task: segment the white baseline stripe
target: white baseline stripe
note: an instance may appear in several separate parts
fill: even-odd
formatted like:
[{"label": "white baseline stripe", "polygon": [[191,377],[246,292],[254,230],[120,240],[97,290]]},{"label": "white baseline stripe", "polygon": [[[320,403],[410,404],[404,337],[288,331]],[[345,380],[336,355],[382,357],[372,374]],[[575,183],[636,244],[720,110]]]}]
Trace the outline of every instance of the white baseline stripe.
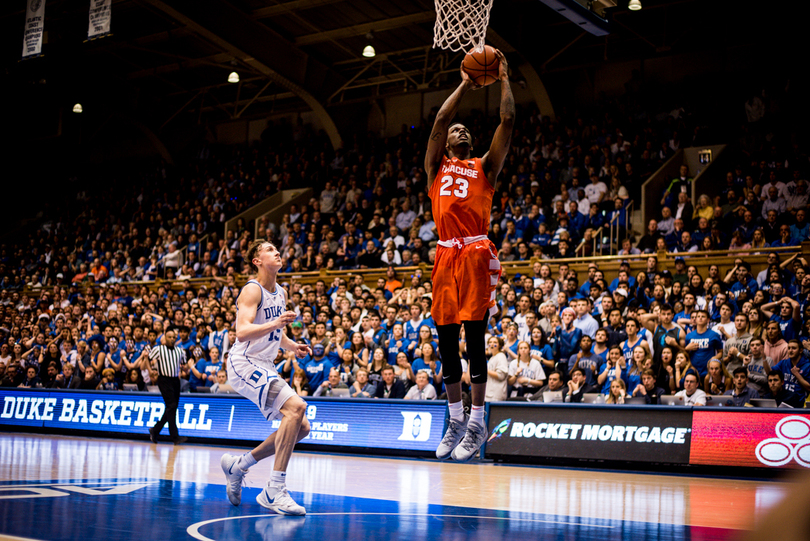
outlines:
[{"label": "white baseline stripe", "polygon": [[80,486],[87,485],[99,487],[106,485],[127,485],[137,483],[142,483],[155,484],[160,481],[154,480],[143,480],[121,481],[115,480],[111,481],[85,482],[72,483],[64,480],[51,483],[35,484],[26,484],[0,485],[0,488],[15,488],[38,487]]}]

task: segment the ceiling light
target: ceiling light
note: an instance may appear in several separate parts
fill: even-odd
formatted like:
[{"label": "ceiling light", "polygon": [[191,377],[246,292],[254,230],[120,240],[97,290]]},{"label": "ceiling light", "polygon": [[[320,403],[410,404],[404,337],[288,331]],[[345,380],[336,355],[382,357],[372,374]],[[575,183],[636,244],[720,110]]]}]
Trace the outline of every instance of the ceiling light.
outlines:
[{"label": "ceiling light", "polygon": [[376,56],[376,52],[375,49],[371,43],[374,38],[374,34],[370,31],[365,34],[365,39],[367,43],[362,52],[362,56],[366,58],[372,58]]},{"label": "ceiling light", "polygon": [[640,0],[630,0],[628,5],[628,9],[633,11],[637,11],[642,9],[642,5]]},{"label": "ceiling light", "polygon": [[77,113],[81,113],[83,112],[83,108],[81,104],[79,103],[77,103],[73,106],[72,111],[72,112]]},{"label": "ceiling light", "polygon": [[240,80],[239,76],[237,72],[234,71],[229,74],[228,78],[228,82],[231,83],[238,83]]}]

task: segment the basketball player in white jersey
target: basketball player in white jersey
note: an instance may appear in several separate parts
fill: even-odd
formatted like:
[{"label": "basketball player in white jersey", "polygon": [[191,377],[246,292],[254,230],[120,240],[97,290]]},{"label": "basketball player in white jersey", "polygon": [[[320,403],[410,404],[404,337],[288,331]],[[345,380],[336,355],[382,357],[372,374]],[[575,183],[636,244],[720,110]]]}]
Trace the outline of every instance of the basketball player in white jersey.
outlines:
[{"label": "basketball player in white jersey", "polygon": [[238,393],[254,402],[268,420],[282,417],[279,429],[253,450],[240,456],[225,454],[220,461],[227,480],[227,495],[233,505],[238,506],[241,502],[242,480],[250,467],[265,458],[275,455],[274,470],[267,485],[257,498],[258,504],[280,514],[291,515],[303,515],[307,512],[291,498],[286,489],[286,470],[294,445],[310,433],[310,425],[305,416],[306,404],[278,374],[274,364],[279,348],[294,352],[299,359],[312,352],[307,345],[298,344],[286,336],[284,328],[296,318],[295,313],[287,310],[286,291],[277,284],[277,274],[282,265],[280,254],[273,244],[260,239],[249,245],[247,256],[251,269],[258,274],[243,287],[237,299],[236,343],[231,349],[227,367],[228,381]]}]

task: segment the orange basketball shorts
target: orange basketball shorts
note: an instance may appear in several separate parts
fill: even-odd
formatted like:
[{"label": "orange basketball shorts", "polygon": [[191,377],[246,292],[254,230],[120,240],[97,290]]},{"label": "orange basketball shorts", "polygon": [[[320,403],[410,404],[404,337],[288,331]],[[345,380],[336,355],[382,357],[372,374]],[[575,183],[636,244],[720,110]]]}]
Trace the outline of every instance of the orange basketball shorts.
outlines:
[{"label": "orange basketball shorts", "polygon": [[482,321],[486,314],[493,315],[496,311],[495,290],[502,271],[494,244],[487,238],[465,245],[459,243],[452,247],[438,246],[432,274],[433,302],[431,314],[437,325],[458,324],[464,321]]}]

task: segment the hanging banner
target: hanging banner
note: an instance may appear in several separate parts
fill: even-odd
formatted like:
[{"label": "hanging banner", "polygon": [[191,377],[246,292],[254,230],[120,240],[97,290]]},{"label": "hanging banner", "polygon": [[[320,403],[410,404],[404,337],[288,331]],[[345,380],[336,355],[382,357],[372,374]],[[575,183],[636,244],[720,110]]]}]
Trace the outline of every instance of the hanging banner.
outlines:
[{"label": "hanging banner", "polygon": [[24,42],[22,54],[23,58],[40,55],[41,53],[44,25],[44,20],[45,0],[27,0],[26,15],[24,31]]},{"label": "hanging banner", "polygon": [[110,33],[111,11],[111,0],[90,0],[88,38],[89,39]]}]

